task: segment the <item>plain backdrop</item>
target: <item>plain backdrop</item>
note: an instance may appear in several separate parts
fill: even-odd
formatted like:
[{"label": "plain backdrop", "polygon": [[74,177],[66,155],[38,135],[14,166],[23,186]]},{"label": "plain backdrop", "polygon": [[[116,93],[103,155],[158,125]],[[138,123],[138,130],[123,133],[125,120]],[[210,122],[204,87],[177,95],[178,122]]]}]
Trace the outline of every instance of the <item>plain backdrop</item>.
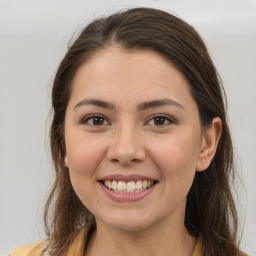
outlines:
[{"label": "plain backdrop", "polygon": [[67,49],[68,44],[75,31],[79,31],[81,27],[100,15],[107,15],[124,8],[138,6],[157,7],[177,15],[193,25],[199,32],[205,41],[222,79],[227,92],[229,119],[235,147],[237,167],[245,188],[235,189],[240,198],[239,209],[241,224],[244,228],[242,243],[242,248],[252,255],[256,255],[256,170],[254,161],[256,157],[255,149],[256,141],[256,1],[242,0],[176,0],[172,1],[156,0],[127,1],[113,0],[72,0],[50,0],[39,1],[31,0],[0,0],[0,253],[7,253],[11,248],[20,244],[33,242],[45,237],[42,221],[44,202],[52,180],[52,170],[48,142],[50,99],[50,91],[52,82],[57,66]]}]

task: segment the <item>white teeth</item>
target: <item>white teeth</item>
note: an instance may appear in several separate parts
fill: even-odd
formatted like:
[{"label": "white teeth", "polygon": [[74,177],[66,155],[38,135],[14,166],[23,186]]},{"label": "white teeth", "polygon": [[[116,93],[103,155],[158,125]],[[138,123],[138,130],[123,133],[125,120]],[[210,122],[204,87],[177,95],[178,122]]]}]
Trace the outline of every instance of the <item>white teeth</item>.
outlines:
[{"label": "white teeth", "polygon": [[117,189],[123,191],[127,190],[126,189],[126,183],[122,181],[119,181],[117,184]]},{"label": "white teeth", "polygon": [[134,193],[142,191],[152,186],[155,183],[152,181],[146,181],[148,180],[140,181],[136,181],[138,182],[132,181],[127,182],[121,181],[110,181],[106,180],[108,181],[104,181],[104,185],[109,189],[113,190],[114,192],[121,193]]},{"label": "white teeth", "polygon": [[136,188],[139,190],[143,189],[142,188],[142,182],[141,181],[137,181],[136,184]]},{"label": "white teeth", "polygon": [[[117,182],[115,181],[113,181],[111,185],[111,188],[114,190],[118,188]],[[111,184],[111,181],[107,181],[110,182]]]},{"label": "white teeth", "polygon": [[111,189],[112,187],[112,183],[109,181],[107,181],[107,187]]},{"label": "white teeth", "polygon": [[136,188],[135,182],[131,181],[133,182],[128,182],[126,186],[126,190],[129,192],[134,192],[135,191],[137,187]]},{"label": "white teeth", "polygon": [[146,189],[148,184],[148,182],[147,181],[143,181],[142,185],[143,189]]}]

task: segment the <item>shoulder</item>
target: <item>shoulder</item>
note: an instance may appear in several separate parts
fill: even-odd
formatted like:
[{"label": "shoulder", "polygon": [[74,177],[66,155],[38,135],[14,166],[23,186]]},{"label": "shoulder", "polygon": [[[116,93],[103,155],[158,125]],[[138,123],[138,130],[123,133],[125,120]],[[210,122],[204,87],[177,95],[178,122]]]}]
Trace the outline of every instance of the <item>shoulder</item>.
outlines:
[{"label": "shoulder", "polygon": [[43,255],[44,247],[45,249],[46,240],[42,240],[37,242],[36,243],[19,246],[15,248],[9,252],[8,256],[41,256]]},{"label": "shoulder", "polygon": [[202,242],[200,236],[197,240],[196,247],[195,248],[192,256],[202,256],[203,255]]}]

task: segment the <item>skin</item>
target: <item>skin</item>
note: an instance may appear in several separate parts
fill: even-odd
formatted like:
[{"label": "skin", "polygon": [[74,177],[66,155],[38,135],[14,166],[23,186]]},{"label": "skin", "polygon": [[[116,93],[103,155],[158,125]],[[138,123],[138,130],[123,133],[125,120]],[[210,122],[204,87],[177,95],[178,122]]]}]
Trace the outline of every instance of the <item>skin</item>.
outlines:
[{"label": "skin", "polygon": [[[191,256],[195,247],[196,238],[189,235],[184,225],[186,197],[192,184],[195,172],[205,170],[209,165],[214,155],[221,132],[221,122],[219,118],[214,118],[212,126],[206,130],[201,127],[197,105],[190,93],[188,83],[182,74],[170,63],[156,53],[149,51],[128,51],[116,46],[99,51],[88,61],[82,64],[73,79],[71,96],[67,107],[65,119],[66,165],[69,169],[72,184],[76,193],[85,206],[94,214],[98,228],[93,234],[86,249],[86,255],[169,255]],[[102,189],[98,180],[109,174],[121,174],[126,175],[137,174],[149,177],[158,182],[151,193],[145,197],[135,202],[117,202],[108,197]],[[164,99],[172,100],[171,104],[137,109],[143,103]],[[93,104],[83,104],[85,99],[97,99],[111,104],[111,108],[107,108]],[[88,119],[88,115],[101,115],[99,119]],[[154,117],[160,114],[165,115],[161,120]]]}]

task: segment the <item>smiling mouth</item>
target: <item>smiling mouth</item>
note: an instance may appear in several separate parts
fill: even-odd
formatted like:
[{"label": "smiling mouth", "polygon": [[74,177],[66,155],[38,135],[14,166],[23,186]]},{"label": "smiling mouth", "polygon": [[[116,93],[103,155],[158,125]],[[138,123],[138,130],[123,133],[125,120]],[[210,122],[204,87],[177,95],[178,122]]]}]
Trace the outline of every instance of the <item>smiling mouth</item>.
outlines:
[{"label": "smiling mouth", "polygon": [[135,181],[128,181],[130,182],[111,180],[103,180],[102,183],[106,188],[113,191],[113,192],[120,193],[137,193],[145,190],[148,189],[153,186],[158,182],[156,181],[149,180]]}]

